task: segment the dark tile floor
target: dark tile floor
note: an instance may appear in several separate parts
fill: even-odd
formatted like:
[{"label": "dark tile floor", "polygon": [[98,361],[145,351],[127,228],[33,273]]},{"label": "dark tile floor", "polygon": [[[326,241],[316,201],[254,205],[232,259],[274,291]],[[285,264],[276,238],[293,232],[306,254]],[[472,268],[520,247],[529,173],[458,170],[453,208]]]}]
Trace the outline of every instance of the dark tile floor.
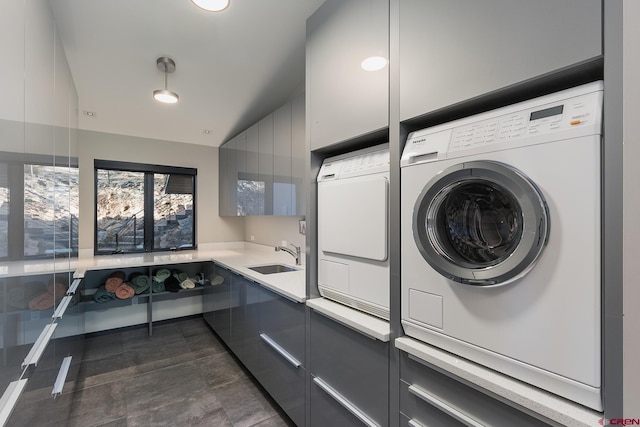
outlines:
[{"label": "dark tile floor", "polygon": [[88,427],[93,426],[117,427],[152,426],[221,426],[292,427],[292,423],[211,331],[202,318],[188,318],[153,326],[153,337],[148,337],[148,330],[143,327],[88,336],[84,343],[83,361],[74,368],[78,369],[76,383],[64,385],[75,392],[65,392],[56,399],[54,413],[46,409],[51,407],[50,387],[25,391],[11,421],[10,425],[39,426],[59,425]]}]

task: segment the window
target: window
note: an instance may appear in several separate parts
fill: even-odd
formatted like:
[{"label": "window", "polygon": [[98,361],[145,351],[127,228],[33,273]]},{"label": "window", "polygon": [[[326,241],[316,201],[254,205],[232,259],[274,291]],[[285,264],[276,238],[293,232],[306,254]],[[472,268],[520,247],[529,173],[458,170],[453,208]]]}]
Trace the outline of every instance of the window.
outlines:
[{"label": "window", "polygon": [[195,248],[195,169],[95,160],[96,209],[95,254],[101,254],[156,251]]},{"label": "window", "polygon": [[29,154],[1,153],[3,160],[0,164],[0,259],[48,258],[52,256],[76,256],[78,248],[78,214],[79,208],[77,159],[61,158]]}]

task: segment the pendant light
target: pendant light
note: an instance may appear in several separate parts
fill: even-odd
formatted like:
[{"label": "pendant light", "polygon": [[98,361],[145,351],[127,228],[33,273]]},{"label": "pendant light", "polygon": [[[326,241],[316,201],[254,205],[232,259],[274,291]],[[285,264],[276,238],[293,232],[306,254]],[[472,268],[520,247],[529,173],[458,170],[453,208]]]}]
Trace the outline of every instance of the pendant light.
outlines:
[{"label": "pendant light", "polygon": [[195,5],[205,10],[210,11],[217,12],[225,10],[229,6],[230,0],[191,0]]},{"label": "pendant light", "polygon": [[161,57],[156,60],[158,70],[165,72],[165,85],[163,90],[155,90],[153,93],[153,97],[158,101],[164,103],[171,103],[169,104],[177,103],[179,98],[178,94],[167,89],[167,77],[168,73],[172,73],[176,70],[176,65],[174,61],[170,58],[166,57]]}]

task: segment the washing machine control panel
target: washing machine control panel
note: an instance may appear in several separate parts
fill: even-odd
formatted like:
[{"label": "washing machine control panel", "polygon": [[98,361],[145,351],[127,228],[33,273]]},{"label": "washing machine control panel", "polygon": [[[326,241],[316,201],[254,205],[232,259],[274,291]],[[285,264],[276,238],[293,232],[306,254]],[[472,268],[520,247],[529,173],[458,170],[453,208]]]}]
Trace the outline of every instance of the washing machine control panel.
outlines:
[{"label": "washing machine control panel", "polygon": [[402,158],[402,165],[435,160],[460,155],[467,150],[472,154],[479,152],[505,148],[511,145],[518,146],[549,142],[562,138],[567,138],[567,132],[574,136],[601,133],[602,99],[602,82],[597,82],[523,102],[434,127],[410,133]]}]

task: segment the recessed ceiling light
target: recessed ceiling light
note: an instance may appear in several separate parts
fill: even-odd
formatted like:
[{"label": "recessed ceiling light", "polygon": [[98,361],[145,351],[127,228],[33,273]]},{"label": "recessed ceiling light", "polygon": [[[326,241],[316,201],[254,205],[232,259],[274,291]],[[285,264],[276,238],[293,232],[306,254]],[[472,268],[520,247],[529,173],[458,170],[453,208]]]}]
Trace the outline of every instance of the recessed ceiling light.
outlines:
[{"label": "recessed ceiling light", "polygon": [[204,10],[217,12],[225,10],[229,6],[230,0],[192,0],[193,3]]},{"label": "recessed ceiling light", "polygon": [[371,56],[362,61],[361,68],[366,71],[376,71],[380,70],[386,66],[387,62],[386,58],[379,56]]},{"label": "recessed ceiling light", "polygon": [[84,115],[91,118],[95,118],[97,115],[97,113],[96,112],[88,111],[84,110],[83,112],[83,116]]},{"label": "recessed ceiling light", "polygon": [[212,131],[208,129],[204,129],[203,132],[203,134],[207,134],[207,135],[212,133]]}]

